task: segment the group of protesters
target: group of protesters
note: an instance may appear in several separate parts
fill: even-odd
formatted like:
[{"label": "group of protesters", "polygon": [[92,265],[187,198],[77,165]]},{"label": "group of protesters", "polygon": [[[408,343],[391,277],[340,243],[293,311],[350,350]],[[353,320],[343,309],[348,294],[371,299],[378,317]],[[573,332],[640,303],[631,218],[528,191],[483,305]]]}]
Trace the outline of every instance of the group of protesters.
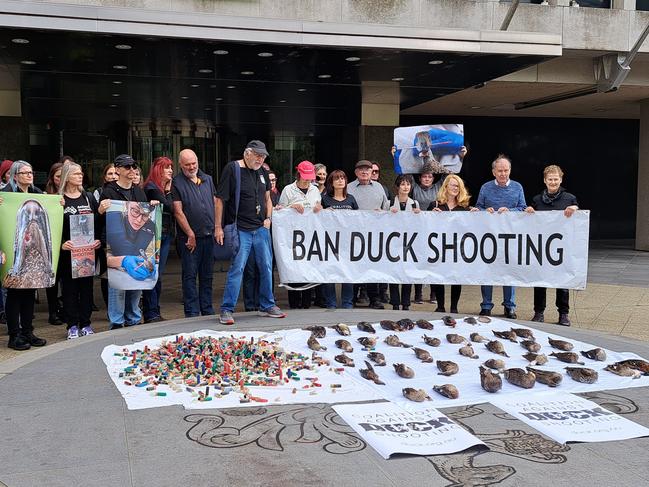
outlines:
[{"label": "group of protesters", "polygon": [[[232,255],[218,316],[221,324],[234,325],[234,311],[243,286],[245,311],[257,311],[264,316],[282,319],[286,314],[276,305],[273,282],[272,215],[275,209],[289,208],[295,211],[357,210],[408,211],[485,211],[491,213],[561,210],[568,217],[578,209],[576,198],[561,187],[563,172],[558,165],[550,165],[542,172],[546,188],[527,205],[522,185],[510,179],[511,160],[501,153],[492,163],[494,179],[483,184],[474,204],[462,178],[456,174],[434,174],[433,165],[425,164],[417,180],[410,174],[398,174],[392,189],[380,182],[380,165],[368,160],[357,161],[354,169],[355,179],[351,182],[344,171],[337,169],[329,173],[324,165],[303,161],[296,164],[296,180],[279,191],[276,174],[266,163],[268,152],[263,142],[254,139],[246,145],[241,158],[226,165],[217,184],[199,168],[198,156],[188,148],[179,153],[179,173],[174,176],[172,159],[161,157],[155,158],[145,181],[136,161],[128,154],[121,154],[103,170],[102,180],[93,194],[85,190],[83,168],[67,155],[50,168],[45,193],[60,195],[60,203],[64,208],[62,240],[56,283],[46,291],[50,324],[66,324],[68,340],[92,334],[91,314],[98,309],[94,303],[92,277],[72,278],[70,251],[75,245],[70,238],[70,214],[94,214],[94,241],[99,275],[104,277],[108,267],[138,273],[142,263],[136,258],[106,256],[106,214],[113,201],[144,203],[161,208],[162,218],[157,281],[152,290],[116,290],[105,278],[101,278],[101,287],[111,329],[164,320],[160,311],[162,276],[173,241],[181,260],[183,305],[185,317],[216,315],[212,300],[212,276],[216,246],[228,245],[227,228],[234,226],[239,241]],[[374,309],[383,309],[388,302],[395,310],[408,310],[411,304],[412,284],[342,284],[339,302],[334,283],[289,283],[288,298],[290,308],[308,308],[313,304],[326,308],[350,308],[365,304]],[[34,334],[33,321],[36,290],[11,288],[0,291],[0,318],[7,323],[10,349],[23,350],[46,345],[46,341]],[[35,184],[32,166],[26,161],[2,161],[0,168],[0,190],[7,192],[43,193]],[[556,289],[556,304],[561,325],[570,326],[568,290]],[[504,317],[516,318],[515,287],[503,286]],[[446,312],[444,283],[430,283],[430,302],[437,303],[437,312]],[[534,288],[534,321],[544,321],[546,288]],[[482,286],[481,315],[490,316],[493,309],[492,286]],[[130,206],[127,217],[134,220],[134,228],[141,228],[149,214]],[[457,313],[462,286],[451,285],[450,312]],[[414,303],[423,303],[423,284],[414,285]],[[7,256],[0,249],[0,265]]]}]

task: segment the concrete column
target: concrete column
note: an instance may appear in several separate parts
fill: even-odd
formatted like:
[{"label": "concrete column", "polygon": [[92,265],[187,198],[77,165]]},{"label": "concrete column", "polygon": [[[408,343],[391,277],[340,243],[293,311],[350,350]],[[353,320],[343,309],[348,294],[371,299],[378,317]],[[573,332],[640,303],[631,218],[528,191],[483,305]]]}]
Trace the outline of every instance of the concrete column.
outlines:
[{"label": "concrete column", "polygon": [[649,99],[645,99],[640,102],[639,152],[638,167],[637,198],[636,225],[636,230],[635,249],[640,250],[649,251],[649,191],[646,190],[649,185]]},{"label": "concrete column", "polygon": [[612,8],[614,9],[629,10],[636,10],[636,0],[613,0],[612,3]]},{"label": "concrete column", "polygon": [[383,167],[388,168],[392,166],[390,151],[393,141],[393,129],[399,125],[400,105],[399,82],[383,82],[363,81],[362,87],[361,126],[359,130],[359,159],[367,159],[377,162]]}]

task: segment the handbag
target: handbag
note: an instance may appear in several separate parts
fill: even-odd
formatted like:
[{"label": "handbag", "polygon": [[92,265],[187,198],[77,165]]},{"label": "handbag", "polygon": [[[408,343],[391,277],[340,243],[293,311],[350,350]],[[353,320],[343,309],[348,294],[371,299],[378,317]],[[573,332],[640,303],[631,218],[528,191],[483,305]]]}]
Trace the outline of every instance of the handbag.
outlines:
[{"label": "handbag", "polygon": [[221,245],[215,242],[214,253],[214,260],[229,260],[238,253],[239,247],[239,235],[237,225],[238,212],[240,196],[241,176],[240,167],[237,161],[232,161],[236,184],[235,187],[235,215],[234,222],[223,227],[224,234],[223,245]]}]

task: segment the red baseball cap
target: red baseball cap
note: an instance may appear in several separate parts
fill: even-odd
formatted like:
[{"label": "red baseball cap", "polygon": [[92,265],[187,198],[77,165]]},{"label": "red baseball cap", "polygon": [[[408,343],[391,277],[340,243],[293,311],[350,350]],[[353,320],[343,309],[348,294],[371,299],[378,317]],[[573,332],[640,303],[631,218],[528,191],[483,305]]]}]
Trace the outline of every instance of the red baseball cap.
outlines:
[{"label": "red baseball cap", "polygon": [[13,163],[13,161],[9,160],[3,160],[0,165],[0,178],[1,180],[4,176],[10,169]]},{"label": "red baseball cap", "polygon": [[315,180],[316,177],[314,165],[309,161],[305,161],[300,162],[297,166],[297,170],[301,178],[305,180]]}]

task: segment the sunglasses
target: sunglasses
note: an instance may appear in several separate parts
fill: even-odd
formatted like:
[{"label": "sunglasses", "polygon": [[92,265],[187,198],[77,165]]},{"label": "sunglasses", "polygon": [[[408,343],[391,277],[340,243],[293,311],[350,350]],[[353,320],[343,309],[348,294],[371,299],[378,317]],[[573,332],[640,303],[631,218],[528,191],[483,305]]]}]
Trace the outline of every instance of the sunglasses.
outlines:
[{"label": "sunglasses", "polygon": [[271,182],[275,182],[278,180],[275,178],[273,178],[268,180]]},{"label": "sunglasses", "polygon": [[120,167],[127,170],[134,170],[138,169],[138,166],[136,165],[125,165]]},{"label": "sunglasses", "polygon": [[372,170],[372,173],[378,174],[379,172],[379,170]]}]

